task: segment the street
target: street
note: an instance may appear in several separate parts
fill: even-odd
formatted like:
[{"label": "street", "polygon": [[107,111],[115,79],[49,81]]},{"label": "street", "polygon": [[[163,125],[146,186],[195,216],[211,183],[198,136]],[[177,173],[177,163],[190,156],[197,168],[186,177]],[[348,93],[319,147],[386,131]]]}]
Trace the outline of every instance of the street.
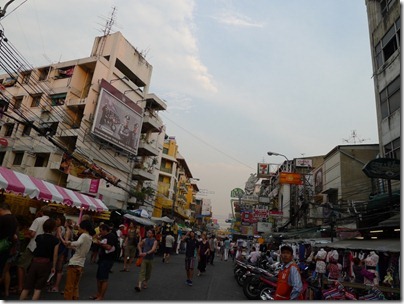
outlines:
[{"label": "street", "polygon": [[[185,283],[186,277],[184,264],[185,254],[172,255],[169,263],[162,263],[162,256],[155,256],[152,274],[148,288],[138,292],[134,289],[140,269],[134,265],[131,265],[130,272],[119,272],[123,267],[123,262],[115,262],[112,273],[109,278],[109,284],[105,299],[107,301],[127,300],[146,301],[242,301],[247,300],[244,295],[241,288],[237,284],[233,274],[233,262],[230,260],[226,262],[216,258],[214,266],[208,265],[206,272],[197,278],[197,270],[195,270],[193,282],[193,286],[187,286]],[[80,283],[80,300],[89,300],[89,297],[96,294],[96,275],[97,265],[89,263],[87,258],[85,270]],[[59,293],[50,293],[43,291],[41,295],[41,300],[53,300],[58,301],[63,300],[63,296]],[[17,300],[18,296],[11,294],[9,300]],[[61,284],[62,290],[64,286],[64,278]]]}]

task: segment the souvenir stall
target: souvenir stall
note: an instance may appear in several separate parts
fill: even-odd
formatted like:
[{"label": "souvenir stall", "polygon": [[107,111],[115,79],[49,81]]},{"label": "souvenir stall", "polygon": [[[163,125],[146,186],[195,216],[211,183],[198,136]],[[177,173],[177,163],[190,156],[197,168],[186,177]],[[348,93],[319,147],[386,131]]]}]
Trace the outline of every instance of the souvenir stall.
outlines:
[{"label": "souvenir stall", "polygon": [[37,210],[46,203],[51,207],[52,212],[78,216],[77,217],[80,223],[82,215],[87,213],[95,216],[108,217],[108,209],[101,200],[45,181],[8,169],[4,167],[0,167],[0,187],[6,199],[6,203],[10,204],[11,212],[18,217],[33,220]]},{"label": "souvenir stall", "polygon": [[[332,300],[354,298],[360,300],[381,300],[388,299],[395,300],[400,299],[400,254],[401,248],[400,239],[372,240],[358,240],[346,240],[320,245],[313,246],[314,257],[323,249],[327,252],[325,259],[321,259],[326,265],[326,270],[322,282],[322,289],[323,297]],[[312,259],[317,263],[316,259]]]}]

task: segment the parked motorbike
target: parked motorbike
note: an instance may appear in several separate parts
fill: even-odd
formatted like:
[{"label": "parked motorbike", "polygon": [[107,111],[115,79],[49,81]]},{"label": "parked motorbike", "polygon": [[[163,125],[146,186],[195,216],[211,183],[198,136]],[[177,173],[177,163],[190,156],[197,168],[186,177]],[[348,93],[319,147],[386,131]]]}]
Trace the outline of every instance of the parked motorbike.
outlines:
[{"label": "parked motorbike", "polygon": [[254,300],[259,300],[264,294],[268,299],[272,298],[277,286],[277,276],[270,272],[266,270],[259,268],[254,268],[245,274],[246,278],[244,279],[243,288],[243,292],[247,299]]}]

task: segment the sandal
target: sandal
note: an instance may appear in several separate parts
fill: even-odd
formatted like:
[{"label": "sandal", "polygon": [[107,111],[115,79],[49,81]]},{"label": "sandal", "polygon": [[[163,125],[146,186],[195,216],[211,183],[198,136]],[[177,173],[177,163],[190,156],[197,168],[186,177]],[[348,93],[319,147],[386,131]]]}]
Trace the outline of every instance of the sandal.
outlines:
[{"label": "sandal", "polygon": [[89,298],[90,300],[94,300],[97,299],[97,296],[90,296]]},{"label": "sandal", "polygon": [[135,289],[138,293],[139,292],[142,290],[137,286],[136,285]]},{"label": "sandal", "polygon": [[59,290],[54,289],[56,288],[52,288],[47,291],[49,293],[59,293]]}]

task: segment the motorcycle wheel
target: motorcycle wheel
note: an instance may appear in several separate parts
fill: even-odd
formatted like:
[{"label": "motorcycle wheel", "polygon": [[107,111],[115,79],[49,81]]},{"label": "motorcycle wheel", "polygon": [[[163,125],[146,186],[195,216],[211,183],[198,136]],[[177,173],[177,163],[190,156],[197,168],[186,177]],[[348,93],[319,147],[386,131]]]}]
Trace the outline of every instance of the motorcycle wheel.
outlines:
[{"label": "motorcycle wheel", "polygon": [[260,298],[261,291],[262,287],[262,283],[259,278],[260,277],[252,276],[247,278],[244,282],[243,287],[243,292],[247,299],[252,300],[259,300]]},{"label": "motorcycle wheel", "polygon": [[245,272],[241,271],[237,274],[236,279],[236,280],[239,286],[243,286],[244,284],[245,278],[244,276]]},{"label": "motorcycle wheel", "polygon": [[274,300],[275,292],[276,291],[272,288],[268,287],[265,287],[261,290],[260,295],[260,299],[263,300]]}]

